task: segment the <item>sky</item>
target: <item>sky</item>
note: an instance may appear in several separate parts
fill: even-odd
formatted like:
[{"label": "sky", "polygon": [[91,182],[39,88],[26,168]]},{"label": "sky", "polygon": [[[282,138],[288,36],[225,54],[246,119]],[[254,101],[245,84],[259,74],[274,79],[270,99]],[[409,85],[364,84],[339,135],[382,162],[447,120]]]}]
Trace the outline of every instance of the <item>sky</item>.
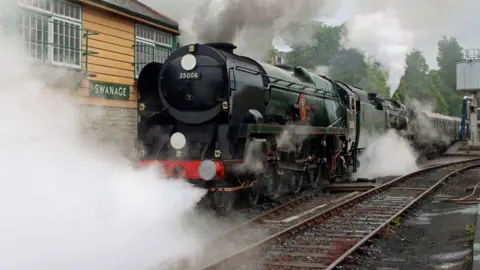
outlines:
[{"label": "sky", "polygon": [[[339,25],[343,23],[354,16],[355,10],[355,0],[338,0],[342,3],[340,8],[336,13],[336,14],[330,17],[319,17],[318,20],[321,21],[325,22],[326,24],[335,25]],[[292,50],[279,39],[274,39],[273,43],[274,47],[280,51],[289,51]]]},{"label": "sky", "polygon": [[275,47],[283,52],[290,49],[273,37],[282,36],[287,39],[305,42],[312,42],[310,32],[303,30],[302,25],[312,20],[321,20],[328,24],[338,25],[347,21],[346,27],[348,35],[344,41],[344,46],[357,49],[373,57],[390,71],[389,86],[395,90],[405,69],[405,56],[414,48],[422,51],[430,68],[437,68],[438,41],[444,36],[454,36],[465,49],[480,47],[480,37],[474,30],[480,28],[480,17],[477,12],[480,8],[480,1],[475,0],[301,0],[141,0],[141,1],[172,18],[179,21],[182,34],[181,43],[186,44],[196,42],[232,42],[238,47],[235,52],[258,60],[264,58],[272,46],[272,39]]}]

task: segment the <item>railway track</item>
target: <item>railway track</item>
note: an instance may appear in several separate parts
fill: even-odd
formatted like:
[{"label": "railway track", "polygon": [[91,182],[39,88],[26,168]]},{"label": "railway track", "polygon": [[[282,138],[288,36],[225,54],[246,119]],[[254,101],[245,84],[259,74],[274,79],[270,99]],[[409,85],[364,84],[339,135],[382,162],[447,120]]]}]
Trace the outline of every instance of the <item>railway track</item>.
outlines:
[{"label": "railway track", "polygon": [[296,194],[289,195],[280,199],[276,201],[267,201],[255,206],[250,208],[242,209],[229,213],[230,217],[242,216],[244,219],[253,220],[269,213],[274,212],[282,207],[286,204],[293,204],[297,201],[301,201],[310,200],[322,196],[330,196],[329,192],[325,192],[320,188],[316,189],[310,190],[304,190]]},{"label": "railway track", "polygon": [[[276,201],[266,201],[253,207],[241,208],[231,213],[227,216],[222,217],[225,221],[236,222],[231,220],[231,217],[241,217],[241,220],[252,220],[257,219],[264,215],[269,215],[277,211],[285,204],[290,204],[297,200],[301,200],[294,203],[296,203],[322,196],[331,196],[331,192],[343,192],[343,193],[355,191],[366,191],[372,188],[368,185],[359,186],[355,183],[351,183],[344,186],[331,188],[320,188],[312,190],[303,190],[296,194],[286,196]],[[454,162],[456,162],[455,158],[460,159],[459,161],[463,161],[462,158],[475,158],[476,156],[461,154],[442,154],[437,158],[445,158],[450,159]],[[384,177],[384,179],[379,179],[379,184],[390,180],[395,178],[393,177]],[[435,166],[439,164],[429,164],[431,165],[423,164],[424,168]],[[205,206],[208,206],[208,202],[205,202]]]},{"label": "railway track", "polygon": [[[325,205],[318,203],[308,211],[301,214],[288,217],[284,214],[289,211],[293,214],[292,208],[301,207],[305,201],[297,199],[273,209],[264,215],[260,216],[233,229],[227,234],[215,240],[206,250],[217,250],[228,243],[237,243],[237,249],[230,254],[224,249],[222,257],[218,257],[216,262],[202,268],[205,269],[332,269],[337,266],[346,258],[396,218],[428,195],[441,185],[449,177],[470,166],[480,166],[480,158],[428,167],[411,174],[397,178],[369,191],[362,193],[354,193]],[[239,243],[246,247],[238,249]],[[258,228],[260,233],[254,233]]]},{"label": "railway track", "polygon": [[[357,185],[357,183],[351,183],[344,186],[334,187],[320,188],[312,190],[303,190],[296,194],[289,195],[276,201],[266,201],[253,207],[241,208],[228,214],[228,216],[221,217],[227,221],[232,217],[236,217],[240,216],[242,220],[251,220],[256,219],[272,211],[272,213],[281,208],[283,204],[289,204],[299,199],[304,200],[309,198],[312,199],[319,196],[331,196],[331,193],[335,192],[336,193],[341,192],[345,193],[355,191],[366,191],[372,188],[368,183],[361,183],[365,185]],[[451,162],[456,162],[455,158],[461,159],[457,161],[462,161],[467,160],[461,158],[476,158],[476,156],[461,154],[445,154],[438,157],[443,158],[451,159]],[[382,183],[395,178],[393,177],[384,177],[377,180],[378,182],[372,184]],[[424,168],[435,166],[439,164],[423,164]],[[208,201],[204,204],[208,207]]]},{"label": "railway track", "polygon": [[[275,203],[268,203],[255,208],[252,210],[245,210],[239,211],[233,216],[240,215],[247,221],[243,221],[226,232],[222,232],[220,236],[209,244],[205,249],[208,250],[215,250],[219,246],[225,245],[225,243],[235,243],[234,246],[238,250],[241,246],[246,247],[257,242],[259,237],[264,237],[275,233],[293,222],[300,222],[315,213],[312,209],[319,211],[328,205],[333,205],[358,193],[348,193],[344,192],[336,193],[326,193],[319,189],[307,191],[300,195],[287,197],[288,198]],[[298,213],[303,213],[303,215],[298,215]]]}]

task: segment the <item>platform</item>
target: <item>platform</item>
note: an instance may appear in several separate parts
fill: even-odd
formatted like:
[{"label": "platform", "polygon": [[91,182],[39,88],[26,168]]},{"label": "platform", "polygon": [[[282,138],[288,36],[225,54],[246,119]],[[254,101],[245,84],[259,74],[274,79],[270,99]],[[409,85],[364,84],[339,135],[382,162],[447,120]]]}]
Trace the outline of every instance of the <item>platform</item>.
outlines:
[{"label": "platform", "polygon": [[477,220],[475,226],[475,230],[473,248],[473,262],[472,269],[475,270],[480,270],[480,222],[480,203],[478,206],[477,216]]},{"label": "platform", "polygon": [[443,152],[443,156],[455,155],[472,156],[480,156],[480,147],[478,146],[469,146],[468,149],[468,153],[467,150],[467,145],[463,142],[455,142],[444,154]]},{"label": "platform", "polygon": [[445,154],[449,155],[456,154],[460,149],[464,143],[464,142],[459,141],[461,142],[457,142],[452,145],[445,153]]}]

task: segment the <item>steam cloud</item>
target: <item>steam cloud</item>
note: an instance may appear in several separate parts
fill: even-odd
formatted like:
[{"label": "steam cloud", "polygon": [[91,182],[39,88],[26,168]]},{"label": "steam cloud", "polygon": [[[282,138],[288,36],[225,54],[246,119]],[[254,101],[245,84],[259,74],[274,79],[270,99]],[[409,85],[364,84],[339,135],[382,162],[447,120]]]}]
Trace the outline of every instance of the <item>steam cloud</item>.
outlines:
[{"label": "steam cloud", "polygon": [[426,143],[433,144],[431,143],[445,144],[449,143],[447,135],[439,132],[441,131],[435,129],[433,123],[424,113],[433,114],[435,108],[433,104],[429,103],[423,103],[415,99],[407,99],[405,103],[410,108],[415,112],[416,116],[415,118],[410,120],[417,126],[418,136],[417,138],[420,143]]},{"label": "steam cloud", "polygon": [[394,130],[388,130],[386,133],[376,137],[373,141],[364,151],[359,157],[360,165],[357,172],[352,175],[352,179],[365,178],[372,178],[388,176],[397,176],[406,174],[417,170],[418,168],[416,163],[418,155],[411,146],[408,141],[403,138]]},{"label": "steam cloud", "polygon": [[162,178],[161,168],[152,167],[144,170],[135,170],[129,160],[94,140],[86,139],[83,128],[82,107],[77,107],[76,100],[66,95],[70,89],[52,89],[44,83],[46,73],[37,71],[43,68],[38,65],[32,66],[23,53],[23,46],[15,40],[0,36],[0,54],[4,67],[0,75],[1,88],[0,95],[0,120],[2,124],[0,145],[0,211],[2,218],[0,225],[0,255],[0,269],[19,270],[31,269],[44,270],[76,269],[107,270],[136,270],[147,269],[183,258],[193,258],[219,225],[195,215],[193,209],[205,193],[204,189],[195,188],[183,181],[168,181]]},{"label": "steam cloud", "polygon": [[405,69],[405,60],[406,54],[413,48],[413,34],[407,31],[402,28],[392,9],[389,9],[384,12],[378,12],[370,14],[362,14],[355,16],[355,18],[347,23],[348,31],[348,37],[345,43],[347,48],[351,47],[359,49],[371,55],[384,66],[389,70],[388,84],[391,90],[390,94],[393,94],[400,82],[401,77],[404,73]]},{"label": "steam cloud", "polygon": [[465,48],[475,48],[480,46],[480,39],[475,35],[471,35],[471,30],[480,26],[480,19],[476,14],[480,6],[480,2],[473,0],[461,0],[457,1],[441,0],[427,0],[423,1],[405,0],[389,0],[385,1],[371,0],[355,1],[354,17],[347,24],[349,35],[346,45],[360,49],[376,57],[378,61],[388,68],[390,73],[389,83],[391,94],[395,91],[404,72],[405,66],[405,54],[414,48],[419,49],[424,52],[427,62],[431,68],[436,68],[437,43],[444,35],[456,37]]},{"label": "steam cloud", "polygon": [[[417,170],[417,162],[419,155],[408,141],[402,137],[404,131],[400,132],[389,130],[385,134],[379,135],[373,134],[369,141],[370,143],[365,150],[359,157],[360,165],[357,172],[352,177],[353,179],[364,178],[372,178],[388,176],[400,176]],[[434,108],[433,104],[419,102],[417,99],[406,100],[406,105],[413,110],[416,116],[410,120],[410,125],[417,128],[417,142],[423,144],[427,144],[431,146],[435,143],[439,145],[444,144],[448,145],[450,143],[446,135],[435,129],[433,123],[424,113],[433,114]]]},{"label": "steam cloud", "polygon": [[[159,1],[144,0],[145,3],[161,11],[179,21],[182,38],[181,42],[185,43],[198,42],[231,42],[238,46],[237,52],[259,60],[263,59],[272,45],[273,38],[277,35],[287,38],[306,41],[311,39],[311,30],[303,28],[306,23],[319,17],[333,14],[340,6],[341,2],[332,0],[284,0],[280,1],[272,0],[180,0],[170,4],[168,0]],[[177,9],[181,6],[188,9]]]}]

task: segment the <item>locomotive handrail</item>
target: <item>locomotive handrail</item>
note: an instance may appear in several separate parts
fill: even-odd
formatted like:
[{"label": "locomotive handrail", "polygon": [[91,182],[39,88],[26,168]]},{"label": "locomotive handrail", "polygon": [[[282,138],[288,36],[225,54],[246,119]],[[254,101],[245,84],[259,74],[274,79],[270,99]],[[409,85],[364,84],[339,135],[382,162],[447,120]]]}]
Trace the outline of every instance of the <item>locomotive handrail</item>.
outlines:
[{"label": "locomotive handrail", "polygon": [[329,128],[334,127],[334,126],[342,121],[344,117],[342,116],[341,116],[337,119],[331,124],[326,128]]},{"label": "locomotive handrail", "polygon": [[[320,96],[324,96],[333,98],[337,98],[340,97],[336,94],[323,89],[321,89],[293,82],[291,82],[271,76],[265,75],[265,76],[271,80],[271,84],[270,82],[269,85],[273,85],[285,90],[289,90],[294,92],[303,93],[298,90],[305,90],[309,89],[314,90],[310,93],[315,94],[316,94]],[[284,87],[286,86],[294,86],[292,85],[301,86],[297,89],[288,89]],[[282,82],[289,83],[286,85],[278,84],[278,82]],[[317,91],[320,90],[322,91]]]},{"label": "locomotive handrail", "polygon": [[402,109],[393,107],[391,106],[384,106],[385,108],[391,111],[400,112],[405,112],[406,114],[406,111]]},{"label": "locomotive handrail", "polygon": [[[230,85],[228,86],[230,86],[230,90],[236,90],[236,81],[235,72],[232,72],[236,69],[231,67],[230,67],[228,72],[229,74]],[[230,97],[231,93],[229,90],[229,95]],[[233,87],[232,85],[233,82]],[[233,77],[233,81],[232,79]]]},{"label": "locomotive handrail", "polygon": [[[295,89],[287,88],[286,86],[270,82],[267,86],[267,89],[269,89],[273,86],[274,86],[280,89],[287,90],[291,92],[299,93],[300,94],[304,94],[304,92],[298,90],[303,90],[307,88],[299,89]],[[338,97],[336,94],[325,92],[327,93],[323,93],[323,95],[319,95],[316,93],[312,93],[314,92],[310,93],[321,97],[325,97],[329,98],[334,99]]]},{"label": "locomotive handrail", "polygon": [[261,73],[261,72],[256,70],[250,69],[246,67],[239,66],[235,66],[234,69],[243,71],[249,73],[253,75],[257,75]]},{"label": "locomotive handrail", "polygon": [[[310,89],[312,90],[312,94],[317,94],[320,92],[320,96],[323,94],[325,97],[336,98],[340,97],[336,94],[328,91],[324,89],[314,87],[307,85],[302,84],[295,82],[289,81],[271,76],[270,76],[265,73],[264,76],[270,80],[270,82],[267,86],[267,89],[273,85],[276,86],[281,89],[285,90],[294,91],[292,92],[303,93],[297,90],[305,90]],[[255,75],[261,74],[261,72],[256,70],[251,69],[247,67],[237,66],[235,66],[234,69],[246,72]],[[287,87],[295,86],[299,89],[293,89],[287,88],[286,89],[284,85],[278,84],[278,82],[285,82]]]}]

